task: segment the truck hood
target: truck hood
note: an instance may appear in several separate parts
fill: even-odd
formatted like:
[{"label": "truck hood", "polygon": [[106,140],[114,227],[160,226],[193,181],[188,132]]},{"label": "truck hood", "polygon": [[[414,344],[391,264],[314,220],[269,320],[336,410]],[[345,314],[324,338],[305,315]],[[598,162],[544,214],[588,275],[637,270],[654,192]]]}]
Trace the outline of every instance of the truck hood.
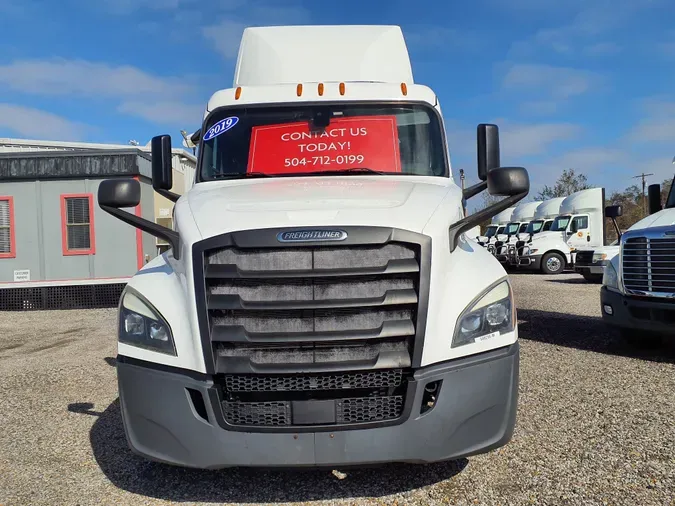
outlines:
[{"label": "truck hood", "polygon": [[563,232],[559,231],[545,231],[534,234],[533,239],[533,243],[537,241],[547,240],[553,238],[559,238],[562,240],[564,240]]},{"label": "truck hood", "polygon": [[202,183],[196,184],[187,194],[189,207],[202,238],[207,238],[231,231],[249,229],[302,226],[348,226],[352,225],[391,226],[421,233],[434,212],[446,197],[456,201],[457,208],[461,209],[461,191],[450,179],[409,176],[344,176],[296,178],[257,179]]},{"label": "truck hood", "polygon": [[671,209],[665,209],[646,217],[634,224],[628,229],[629,231],[640,230],[655,227],[668,226],[675,225],[675,208]]}]

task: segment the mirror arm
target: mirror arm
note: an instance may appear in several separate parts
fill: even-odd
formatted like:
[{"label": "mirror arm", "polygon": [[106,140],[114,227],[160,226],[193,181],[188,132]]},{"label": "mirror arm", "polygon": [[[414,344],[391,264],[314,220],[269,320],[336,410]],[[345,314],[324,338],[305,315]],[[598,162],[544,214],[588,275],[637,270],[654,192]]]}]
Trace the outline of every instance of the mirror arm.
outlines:
[{"label": "mirror arm", "polygon": [[463,199],[469,199],[485,190],[487,187],[487,181],[483,181],[470,187],[463,190]]},{"label": "mirror arm", "polygon": [[100,205],[101,209],[126,223],[131,225],[136,228],[146,232],[156,237],[167,240],[173,249],[173,255],[175,259],[180,260],[180,239],[178,233],[170,229],[120,209],[104,205]]},{"label": "mirror arm", "polygon": [[616,218],[612,217],[614,218],[611,218],[617,233],[617,239],[620,240],[622,235],[620,229],[616,220]]},{"label": "mirror arm", "polygon": [[521,193],[504,199],[453,224],[449,230],[449,243],[450,253],[456,249],[460,235],[467,230],[472,228],[486,220],[491,218],[497,214],[513,205],[527,196],[529,192],[529,190]]},{"label": "mirror arm", "polygon": [[161,189],[155,189],[156,192],[174,203],[177,202],[180,197],[180,195],[167,190]]}]

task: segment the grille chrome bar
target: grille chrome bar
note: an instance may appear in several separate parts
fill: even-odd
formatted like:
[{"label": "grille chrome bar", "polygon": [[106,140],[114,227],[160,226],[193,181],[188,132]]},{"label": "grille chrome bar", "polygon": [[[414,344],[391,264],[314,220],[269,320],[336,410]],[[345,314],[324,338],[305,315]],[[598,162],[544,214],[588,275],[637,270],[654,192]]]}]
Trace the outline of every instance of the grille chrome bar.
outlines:
[{"label": "grille chrome bar", "polygon": [[318,278],[333,278],[364,277],[384,275],[419,273],[419,263],[414,259],[404,259],[402,260],[391,260],[383,267],[376,266],[372,267],[332,269],[307,269],[262,271],[256,270],[243,270],[232,264],[209,264],[206,269],[206,277],[217,279],[295,279]]},{"label": "grille chrome bar", "polygon": [[635,295],[661,297],[675,297],[675,238],[663,238],[664,226],[646,231],[637,231],[632,236],[628,234],[623,238],[622,257],[621,256],[624,285],[628,293]]},{"label": "grille chrome bar", "polygon": [[400,320],[398,321],[386,321],[378,328],[347,331],[337,331],[290,333],[262,332],[248,332],[244,326],[238,325],[214,325],[212,333],[212,341],[218,342],[273,344],[296,344],[312,342],[333,343],[348,341],[362,341],[407,336],[414,336],[415,330],[413,322],[409,320]]},{"label": "grille chrome bar", "polygon": [[382,297],[326,300],[288,300],[266,301],[256,301],[244,300],[240,295],[225,295],[213,294],[209,296],[207,306],[209,310],[249,310],[254,311],[301,310],[343,309],[388,306],[396,306],[416,304],[418,300],[416,291],[412,289],[404,290],[389,290]]}]

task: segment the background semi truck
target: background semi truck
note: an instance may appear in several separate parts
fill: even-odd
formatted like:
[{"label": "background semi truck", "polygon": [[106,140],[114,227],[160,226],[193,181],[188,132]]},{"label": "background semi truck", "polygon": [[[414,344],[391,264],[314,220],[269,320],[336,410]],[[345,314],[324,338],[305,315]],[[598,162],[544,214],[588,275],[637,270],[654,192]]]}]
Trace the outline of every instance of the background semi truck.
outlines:
[{"label": "background semi truck", "polygon": [[511,220],[511,217],[515,208],[515,205],[499,213],[493,217],[490,224],[486,228],[485,233],[481,236],[476,237],[476,240],[482,245],[494,244],[497,240],[498,236],[504,233],[505,227]]},{"label": "background semi truck", "polygon": [[[200,148],[194,186],[179,198],[171,193],[171,137],[162,135],[152,139],[153,188],[175,201],[174,230],[167,229],[129,213],[141,196],[137,180],[106,180],[99,186],[99,206],[120,219],[171,244],[171,249],[145,266],[130,281],[120,301],[117,370],[122,418],[130,448],[149,459],[190,467],[342,465],[400,461],[427,462],[458,458],[488,451],[506,444],[513,434],[518,396],[519,356],[516,310],[511,286],[502,265],[464,233],[526,197],[530,188],[526,169],[500,166],[498,128],[480,124],[477,130],[478,183],[463,191],[453,180],[439,98],[430,88],[415,83],[401,29],[389,26],[249,27],[243,34],[232,88],[215,92],[205,108],[202,128],[191,137]],[[465,216],[462,203],[485,190],[504,199],[470,216]]]},{"label": "background semi truck", "polygon": [[512,255],[509,259],[509,264],[528,269],[538,270],[547,274],[560,274],[567,268],[573,268],[576,254],[580,250],[591,250],[597,247],[606,245],[605,216],[605,199],[604,188],[592,188],[574,193],[564,199],[560,205],[559,214],[555,219],[549,231],[540,233],[523,243],[523,248],[516,249],[516,255]]},{"label": "background semi truck", "polygon": [[643,344],[665,336],[675,336],[675,243],[675,184],[671,186],[664,208],[662,208],[660,184],[649,186],[649,215],[633,225],[620,237],[619,252],[609,259],[605,267],[601,291],[601,308],[603,320],[610,326],[618,328],[624,337],[636,344]]}]

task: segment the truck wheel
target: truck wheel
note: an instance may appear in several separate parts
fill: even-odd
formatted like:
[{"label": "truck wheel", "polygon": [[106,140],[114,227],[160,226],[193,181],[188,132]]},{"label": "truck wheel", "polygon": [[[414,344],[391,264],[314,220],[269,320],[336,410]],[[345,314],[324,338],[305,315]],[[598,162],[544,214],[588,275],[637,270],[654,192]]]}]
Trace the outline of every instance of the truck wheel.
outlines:
[{"label": "truck wheel", "polygon": [[560,254],[556,253],[547,253],[542,259],[541,269],[544,274],[559,274],[563,272],[565,267],[565,260]]},{"label": "truck wheel", "polygon": [[594,283],[601,283],[603,278],[603,276],[599,274],[593,274],[586,272],[582,273],[582,274],[585,280]]}]

